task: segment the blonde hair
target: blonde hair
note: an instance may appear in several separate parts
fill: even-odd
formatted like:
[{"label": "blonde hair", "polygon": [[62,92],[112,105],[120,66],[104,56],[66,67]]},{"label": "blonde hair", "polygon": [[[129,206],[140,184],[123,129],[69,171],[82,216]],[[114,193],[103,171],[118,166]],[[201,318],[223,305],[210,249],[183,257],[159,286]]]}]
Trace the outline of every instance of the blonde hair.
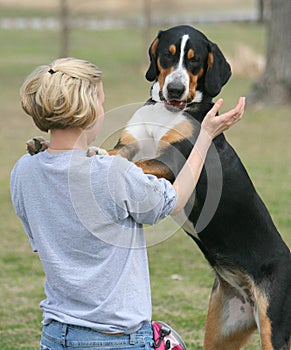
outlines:
[{"label": "blonde hair", "polygon": [[37,127],[41,130],[46,132],[51,129],[60,129],[76,127],[85,128],[89,127],[94,123],[98,116],[97,112],[98,102],[98,83],[101,82],[102,73],[97,66],[87,61],[73,58],[61,58],[54,61],[49,65],[39,67],[28,76],[21,89],[21,101],[22,107],[26,113],[32,117]]}]

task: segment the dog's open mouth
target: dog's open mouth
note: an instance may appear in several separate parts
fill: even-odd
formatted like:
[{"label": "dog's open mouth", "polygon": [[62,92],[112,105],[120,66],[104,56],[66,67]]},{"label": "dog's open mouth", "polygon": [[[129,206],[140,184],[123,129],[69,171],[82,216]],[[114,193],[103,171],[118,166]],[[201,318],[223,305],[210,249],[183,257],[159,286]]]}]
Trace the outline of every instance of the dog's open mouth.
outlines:
[{"label": "dog's open mouth", "polygon": [[179,101],[175,100],[171,100],[169,101],[164,101],[164,103],[168,106],[169,106],[182,110],[186,107],[187,104],[186,101]]}]

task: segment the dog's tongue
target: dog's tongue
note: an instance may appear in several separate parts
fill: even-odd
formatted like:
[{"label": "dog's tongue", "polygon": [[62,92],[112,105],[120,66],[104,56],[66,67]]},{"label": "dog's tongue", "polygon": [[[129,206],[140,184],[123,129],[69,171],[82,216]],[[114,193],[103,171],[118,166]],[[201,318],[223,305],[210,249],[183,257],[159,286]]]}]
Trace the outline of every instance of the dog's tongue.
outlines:
[{"label": "dog's tongue", "polygon": [[186,102],[182,101],[173,100],[169,101],[165,101],[165,104],[171,106],[172,106],[179,109],[184,109],[186,106]]}]

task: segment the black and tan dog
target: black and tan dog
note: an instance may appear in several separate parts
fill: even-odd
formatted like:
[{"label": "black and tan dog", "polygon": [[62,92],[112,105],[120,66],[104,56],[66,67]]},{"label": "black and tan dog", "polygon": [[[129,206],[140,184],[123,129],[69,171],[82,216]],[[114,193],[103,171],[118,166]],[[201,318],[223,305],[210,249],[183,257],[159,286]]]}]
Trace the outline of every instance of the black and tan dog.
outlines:
[{"label": "black and tan dog", "polygon": [[[256,328],[259,332],[262,350],[286,350],[290,348],[291,319],[291,258],[290,251],[280,236],[264,204],[255,189],[245,169],[236,153],[226,140],[223,134],[214,139],[212,147],[208,153],[204,168],[196,188],[195,197],[185,210],[184,230],[190,235],[200,248],[216,274],[207,317],[204,346],[206,350],[237,350],[243,346]],[[173,181],[184,163],[192,148],[199,131],[199,126],[204,117],[213,105],[212,98],[218,95],[222,87],[230,79],[231,69],[217,45],[208,40],[202,33],[189,26],[178,26],[160,32],[149,49],[150,63],[146,78],[153,83],[150,100],[141,109],[136,112],[123,131],[118,143],[110,154],[118,153],[137,163],[144,171]],[[141,153],[147,158],[139,161]]]},{"label": "black and tan dog", "polygon": [[[214,139],[215,148],[209,152],[204,169],[196,189],[195,201],[183,226],[186,232],[195,240],[216,273],[216,277],[211,296],[206,325],[205,350],[233,350],[242,348],[256,327],[260,334],[262,350],[288,350],[290,346],[291,318],[291,258],[290,251],[281,238],[265,206],[256,191],[245,169],[236,153],[227,142],[223,134]],[[201,122],[213,104],[211,99],[218,94],[231,75],[231,69],[217,45],[208,40],[202,33],[189,26],[178,26],[159,33],[149,49],[150,65],[146,75],[147,80],[152,81],[151,98],[130,120],[113,152],[118,152],[135,161],[144,146],[141,140],[150,139],[155,146],[151,152],[156,153],[155,157],[135,162],[145,171],[173,181],[175,176],[182,167],[193,146],[199,128],[196,122]],[[158,109],[166,108],[174,110],[166,112]],[[202,216],[207,219],[204,224]]]}]

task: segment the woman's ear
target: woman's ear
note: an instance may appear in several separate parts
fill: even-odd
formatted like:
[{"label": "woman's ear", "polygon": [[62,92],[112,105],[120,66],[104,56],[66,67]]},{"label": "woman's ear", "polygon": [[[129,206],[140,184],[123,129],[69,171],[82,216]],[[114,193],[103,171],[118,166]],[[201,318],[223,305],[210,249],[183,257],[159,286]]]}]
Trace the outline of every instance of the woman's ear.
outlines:
[{"label": "woman's ear", "polygon": [[205,89],[208,94],[212,97],[217,96],[230,77],[231,75],[231,68],[229,64],[226,60],[224,56],[217,45],[209,41],[208,47],[209,51],[208,58],[208,67],[205,76]]},{"label": "woman's ear", "polygon": [[152,82],[153,81],[155,80],[159,73],[158,71],[157,62],[156,52],[159,41],[158,36],[152,43],[149,49],[150,65],[147,71],[145,76],[147,80]]}]

